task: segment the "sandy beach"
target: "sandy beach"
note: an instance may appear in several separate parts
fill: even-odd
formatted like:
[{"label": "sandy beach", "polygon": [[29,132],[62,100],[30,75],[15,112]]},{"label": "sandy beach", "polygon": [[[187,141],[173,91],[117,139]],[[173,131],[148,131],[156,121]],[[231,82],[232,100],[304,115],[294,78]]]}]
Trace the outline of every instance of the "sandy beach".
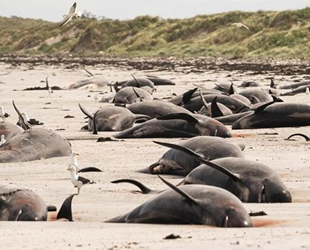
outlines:
[{"label": "sandy beach", "polygon": [[[100,173],[84,173],[83,176],[96,180],[96,184],[82,187],[80,195],[74,197],[72,206],[74,222],[51,221],[45,222],[1,222],[0,227],[1,249],[167,249],[287,249],[310,249],[310,171],[309,154],[310,144],[300,137],[291,142],[284,139],[294,133],[303,133],[310,136],[310,127],[301,127],[247,130],[232,130],[233,138],[227,139],[235,143],[244,143],[246,147],[244,153],[247,159],[257,161],[271,167],[280,175],[291,192],[294,203],[286,204],[244,204],[248,211],[264,211],[269,215],[253,218],[255,228],[245,228],[227,229],[193,225],[111,224],[103,222],[128,212],[156,194],[143,195],[134,192],[137,188],[128,184],[111,184],[112,179],[129,178],[138,180],[153,189],[160,190],[167,187],[156,176],[135,172],[146,167],[158,160],[167,149],[153,143],[151,139],[130,139],[102,142],[97,142],[98,137],[112,136],[115,132],[99,132],[98,136],[79,130],[85,123],[84,116],[77,105],[81,103],[90,113],[108,104],[96,102],[94,96],[109,91],[109,87],[88,89],[69,90],[65,88],[77,81],[87,78],[87,74],[80,65],[69,67],[65,65],[23,64],[16,65],[0,63],[0,104],[11,116],[6,120],[16,124],[18,117],[12,106],[13,99],[19,109],[27,112],[30,118],[36,118],[44,123],[43,127],[53,130],[70,141],[74,152],[79,153],[78,160],[81,167],[96,166],[104,171]],[[307,75],[297,74],[284,74],[280,75],[273,71],[260,73],[244,70],[211,69],[201,72],[150,69],[142,70],[98,64],[86,68],[97,76],[101,75],[109,81],[119,81],[131,79],[131,74],[138,76],[153,75],[174,80],[176,86],[158,86],[153,97],[159,98],[168,97],[171,89],[179,95],[197,85],[213,88],[214,82],[223,83],[233,80],[236,86],[247,80],[257,81],[269,87],[270,77],[274,77],[277,84],[287,84],[297,80],[307,79]],[[67,169],[70,157],[62,157],[22,163],[8,163],[0,164],[0,180],[2,185],[12,184],[19,187],[33,190],[43,198],[46,203],[60,207],[65,198],[77,191],[70,181],[70,175]],[[48,94],[48,91],[21,91],[28,87],[45,86],[44,80],[48,75],[50,86],[58,86],[65,89]],[[282,97],[285,102],[310,103],[310,97],[304,94],[294,96]],[[164,177],[176,185],[182,178],[173,176]],[[171,233],[181,237],[174,240],[163,239]],[[182,139],[157,139],[163,141],[177,143]],[[65,118],[68,114],[74,118]]]}]

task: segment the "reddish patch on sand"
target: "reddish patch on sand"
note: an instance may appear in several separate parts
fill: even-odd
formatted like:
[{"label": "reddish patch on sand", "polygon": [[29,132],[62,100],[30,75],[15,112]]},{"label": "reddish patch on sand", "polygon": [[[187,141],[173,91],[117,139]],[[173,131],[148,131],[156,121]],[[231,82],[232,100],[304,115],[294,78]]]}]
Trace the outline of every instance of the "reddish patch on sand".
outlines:
[{"label": "reddish patch on sand", "polygon": [[243,138],[254,137],[257,135],[253,134],[233,134],[232,137],[235,138]]},{"label": "reddish patch on sand", "polygon": [[47,220],[49,221],[53,221],[57,220],[57,212],[48,212],[48,216]]},{"label": "reddish patch on sand", "polygon": [[252,218],[253,223],[254,227],[267,227],[275,225],[278,225],[286,221],[282,220],[272,220],[264,219]]}]

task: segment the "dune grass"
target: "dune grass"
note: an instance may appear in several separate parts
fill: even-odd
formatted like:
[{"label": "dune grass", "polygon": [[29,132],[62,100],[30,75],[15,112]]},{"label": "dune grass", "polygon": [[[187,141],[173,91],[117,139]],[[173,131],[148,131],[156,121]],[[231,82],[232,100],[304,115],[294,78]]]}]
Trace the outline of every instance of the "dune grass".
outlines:
[{"label": "dune grass", "polygon": [[[310,7],[295,11],[271,12],[241,12],[237,11],[211,15],[203,15],[185,19],[163,19],[159,17],[141,16],[128,21],[83,19],[70,21],[66,26],[59,28],[59,24],[41,20],[25,19],[14,17],[8,18],[0,17],[0,53],[60,54],[69,53],[76,55],[92,56],[101,55],[132,56],[175,56],[179,57],[196,56],[223,56],[231,58],[256,57],[279,57],[283,58],[294,57],[310,57]],[[239,28],[230,24],[240,22],[245,24],[251,29]]]}]

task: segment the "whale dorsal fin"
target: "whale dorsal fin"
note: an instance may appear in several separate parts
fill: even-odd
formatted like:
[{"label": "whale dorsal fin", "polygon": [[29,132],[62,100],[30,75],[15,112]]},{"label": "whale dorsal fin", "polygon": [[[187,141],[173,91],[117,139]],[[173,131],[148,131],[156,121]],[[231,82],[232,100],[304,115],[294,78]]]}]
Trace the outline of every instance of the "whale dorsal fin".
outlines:
[{"label": "whale dorsal fin", "polygon": [[79,107],[83,114],[84,113],[89,119],[93,119],[93,116],[81,106],[82,105],[78,103]]},{"label": "whale dorsal fin", "polygon": [[265,108],[275,103],[275,101],[271,101],[273,102],[269,102],[261,105],[255,109],[255,114],[258,114],[264,111]]},{"label": "whale dorsal fin", "polygon": [[93,119],[93,129],[92,134],[98,134],[97,124],[96,119],[97,113],[98,115],[99,110],[95,112]]},{"label": "whale dorsal fin", "polygon": [[231,95],[235,94],[234,88],[233,85],[233,81],[231,81],[231,83],[230,87],[228,91],[228,94]]},{"label": "whale dorsal fin", "polygon": [[179,194],[187,200],[185,201],[187,201],[192,205],[198,205],[198,202],[191,196],[183,191],[179,188],[170,183],[164,179],[162,177],[158,176],[163,182],[173,190]]},{"label": "whale dorsal fin", "polygon": [[72,214],[72,200],[75,195],[76,194],[73,194],[66,198],[61,207],[57,215],[57,219],[67,219],[69,221],[73,221]]},{"label": "whale dorsal fin", "polygon": [[142,86],[140,82],[139,82],[137,78],[135,78],[135,76],[133,74],[131,75],[137,84],[137,87],[141,88],[140,87]]},{"label": "whale dorsal fin", "polygon": [[195,88],[193,89],[188,91],[183,94],[182,100],[183,104],[185,104],[189,102],[191,98],[194,93],[199,88]]},{"label": "whale dorsal fin", "polygon": [[211,106],[211,117],[214,118],[224,116],[224,115],[217,104],[217,96],[216,96],[212,99]]},{"label": "whale dorsal fin", "polygon": [[133,92],[134,92],[138,99],[139,97],[140,101],[143,101],[143,98],[139,95],[134,87],[132,87]]},{"label": "whale dorsal fin", "polygon": [[130,183],[136,186],[141,190],[143,194],[147,194],[152,192],[153,190],[150,189],[141,183],[135,180],[129,179],[121,179],[117,180],[111,181],[111,183]]}]

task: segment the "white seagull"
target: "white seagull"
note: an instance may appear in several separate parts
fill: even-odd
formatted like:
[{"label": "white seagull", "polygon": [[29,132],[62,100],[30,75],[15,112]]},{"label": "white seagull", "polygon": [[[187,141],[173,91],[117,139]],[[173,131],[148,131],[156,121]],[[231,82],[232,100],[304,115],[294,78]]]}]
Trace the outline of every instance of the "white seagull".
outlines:
[{"label": "white seagull", "polygon": [[80,169],[78,163],[76,155],[77,156],[80,154],[76,153],[72,153],[70,156],[70,162],[69,167],[72,166],[74,166],[77,172],[75,173],[88,172],[102,172],[102,170],[97,168],[98,167],[87,167]]},{"label": "white seagull", "polygon": [[19,118],[18,123],[17,121],[17,125],[21,126],[24,130],[26,130],[29,128],[25,127],[22,126],[26,125],[23,123],[27,123],[25,124],[29,126],[28,127],[32,126],[30,125],[43,125],[43,123],[35,119],[34,118],[30,119],[26,112],[23,112]]},{"label": "white seagull", "polygon": [[0,118],[4,119],[3,120],[3,123],[8,116],[9,118],[9,114],[4,111],[3,107],[0,107]]},{"label": "white seagull", "polygon": [[75,167],[77,172],[79,171],[79,167],[78,163],[77,158],[76,156],[80,154],[76,153],[73,152],[70,157],[71,162],[70,163],[69,167],[71,166]]},{"label": "white seagull", "polygon": [[18,114],[19,115],[19,119],[20,125],[23,129],[29,131],[27,132],[32,132],[32,128],[31,124],[27,121],[27,116],[24,114],[23,116],[20,112],[16,106],[14,101],[13,99],[12,103],[15,110]]},{"label": "white seagull", "polygon": [[24,113],[21,113],[22,118],[26,121],[29,122],[30,120],[30,119],[26,112],[22,112]]},{"label": "white seagull", "polygon": [[309,96],[310,94],[309,87],[306,87],[306,91],[305,92],[306,96]]},{"label": "white seagull", "polygon": [[21,113],[21,117],[19,117],[19,123],[18,121],[19,126],[20,126],[25,130],[30,130],[32,126],[31,122],[30,124],[30,119],[27,114],[28,113],[25,112]]},{"label": "white seagull", "polygon": [[80,14],[76,12],[77,6],[76,1],[71,7],[68,14],[64,15],[63,21],[61,22],[60,27],[64,26],[66,24],[73,18],[80,18]]},{"label": "white seagull", "polygon": [[248,28],[249,27],[244,24],[239,22],[240,23],[234,23],[230,24],[238,27],[243,27],[247,29],[247,30],[251,30]]},{"label": "white seagull", "polygon": [[1,137],[0,146],[1,146],[6,143],[5,135],[1,135]]},{"label": "white seagull", "polygon": [[171,87],[169,90],[171,96],[177,96],[177,95],[173,90]]},{"label": "white seagull", "polygon": [[77,171],[75,167],[73,166],[69,166],[67,170],[71,172],[71,181],[74,186],[78,188],[78,193],[76,194],[79,194],[80,190],[83,185],[90,184],[95,184],[95,182],[86,178],[82,177],[77,174]]}]

